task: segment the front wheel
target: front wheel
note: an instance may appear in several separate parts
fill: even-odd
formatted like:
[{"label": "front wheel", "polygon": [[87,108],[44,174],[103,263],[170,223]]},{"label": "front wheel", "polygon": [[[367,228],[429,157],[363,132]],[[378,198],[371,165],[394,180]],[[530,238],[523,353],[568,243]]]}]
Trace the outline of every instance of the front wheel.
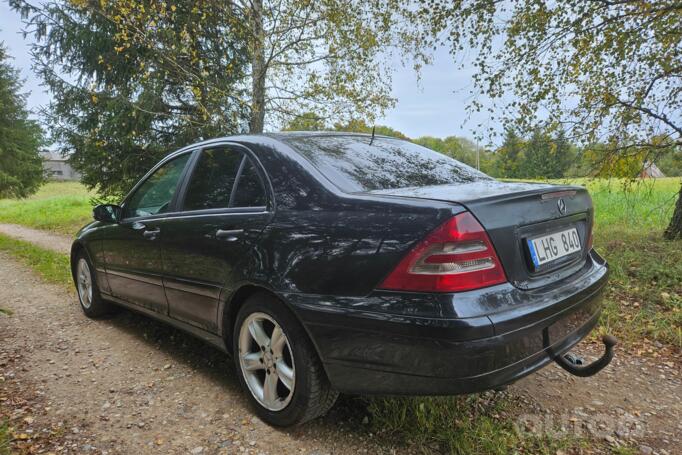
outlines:
[{"label": "front wheel", "polygon": [[300,424],[324,414],[331,408],[339,394],[331,388],[318,357],[302,327],[281,301],[267,294],[258,294],[251,297],[239,311],[235,324],[233,349],[235,361],[241,383],[260,418],[271,425],[280,426],[288,426]]},{"label": "front wheel", "polygon": [[102,299],[98,289],[94,270],[90,262],[82,250],[77,256],[74,265],[74,271],[73,273],[80,304],[83,311],[88,317],[95,318],[100,317],[112,311],[112,305]]}]

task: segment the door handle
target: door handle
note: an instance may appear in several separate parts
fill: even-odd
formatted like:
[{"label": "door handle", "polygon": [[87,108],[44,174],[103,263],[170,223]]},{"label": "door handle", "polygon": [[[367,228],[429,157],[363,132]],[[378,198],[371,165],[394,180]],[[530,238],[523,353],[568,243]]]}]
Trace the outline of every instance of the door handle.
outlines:
[{"label": "door handle", "polygon": [[153,230],[144,230],[142,234],[144,238],[153,239],[160,233],[160,228],[157,228]]},{"label": "door handle", "polygon": [[232,242],[238,240],[239,235],[243,234],[244,230],[242,229],[236,229],[228,230],[218,229],[215,234],[216,238],[221,239]]}]

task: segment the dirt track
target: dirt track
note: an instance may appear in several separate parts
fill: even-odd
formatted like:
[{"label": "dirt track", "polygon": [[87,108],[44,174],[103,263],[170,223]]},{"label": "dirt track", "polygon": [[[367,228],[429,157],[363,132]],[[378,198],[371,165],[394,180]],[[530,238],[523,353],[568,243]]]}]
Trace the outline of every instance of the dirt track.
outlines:
[{"label": "dirt track", "polygon": [[22,240],[31,242],[43,248],[53,251],[69,254],[73,238],[63,235],[58,235],[45,231],[30,228],[14,224],[0,223],[0,233]]},{"label": "dirt track", "polygon": [[[346,414],[336,409],[324,418],[292,431],[279,431],[266,426],[251,414],[231,366],[223,354],[173,329],[126,311],[108,320],[90,321],[82,315],[74,295],[58,287],[45,283],[31,271],[0,252],[0,306],[13,310],[13,317],[0,315],[0,407],[9,402],[17,392],[31,390],[32,401],[12,412],[28,419],[29,438],[48,428],[61,449],[71,453],[96,452],[121,453],[387,453],[404,449],[379,446],[369,434],[350,425]],[[527,405],[528,426],[536,429],[554,425],[607,441],[613,445],[627,443],[647,452],[650,446],[658,453],[682,453],[682,394],[680,359],[628,356],[620,350],[612,366],[594,378],[580,379],[572,377],[552,365],[512,386],[509,391]],[[588,344],[582,349],[585,354],[598,355],[598,346]]]}]

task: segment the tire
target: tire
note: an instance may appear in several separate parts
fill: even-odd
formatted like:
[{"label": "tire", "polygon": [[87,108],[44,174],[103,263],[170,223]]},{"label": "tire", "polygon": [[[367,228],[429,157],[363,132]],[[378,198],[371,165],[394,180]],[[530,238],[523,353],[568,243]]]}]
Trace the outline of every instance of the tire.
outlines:
[{"label": "tire", "polygon": [[87,317],[94,318],[99,318],[113,312],[113,305],[102,298],[97,285],[96,272],[85,252],[82,249],[77,255],[73,267],[73,277],[81,308]]},{"label": "tire", "polygon": [[[287,427],[301,424],[325,414],[334,405],[339,393],[332,389],[315,350],[302,326],[280,300],[266,293],[259,293],[249,297],[238,313],[233,332],[233,349],[235,365],[240,382],[257,414],[265,422],[276,427]],[[279,328],[283,336],[274,332]]]}]

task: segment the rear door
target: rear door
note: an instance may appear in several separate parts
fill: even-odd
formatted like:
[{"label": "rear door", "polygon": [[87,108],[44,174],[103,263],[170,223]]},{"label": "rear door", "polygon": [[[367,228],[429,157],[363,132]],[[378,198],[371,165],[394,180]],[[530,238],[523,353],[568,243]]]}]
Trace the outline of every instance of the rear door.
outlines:
[{"label": "rear door", "polygon": [[118,223],[108,225],[102,243],[106,264],[106,272],[112,295],[129,302],[165,314],[168,310],[162,282],[163,270],[160,242],[161,230],[163,221],[172,211],[178,188],[190,160],[191,151],[177,156],[160,165],[141,182],[136,187],[123,203],[123,219]]},{"label": "rear door", "polygon": [[164,282],[171,317],[215,333],[219,326],[219,309],[222,295],[229,292],[234,281],[239,281],[246,271],[255,266],[252,252],[262,231],[271,217],[272,208],[265,184],[267,180],[255,157],[246,149],[237,145],[226,144],[207,148],[201,151],[185,184],[178,205],[182,213],[165,222],[163,241]]}]

